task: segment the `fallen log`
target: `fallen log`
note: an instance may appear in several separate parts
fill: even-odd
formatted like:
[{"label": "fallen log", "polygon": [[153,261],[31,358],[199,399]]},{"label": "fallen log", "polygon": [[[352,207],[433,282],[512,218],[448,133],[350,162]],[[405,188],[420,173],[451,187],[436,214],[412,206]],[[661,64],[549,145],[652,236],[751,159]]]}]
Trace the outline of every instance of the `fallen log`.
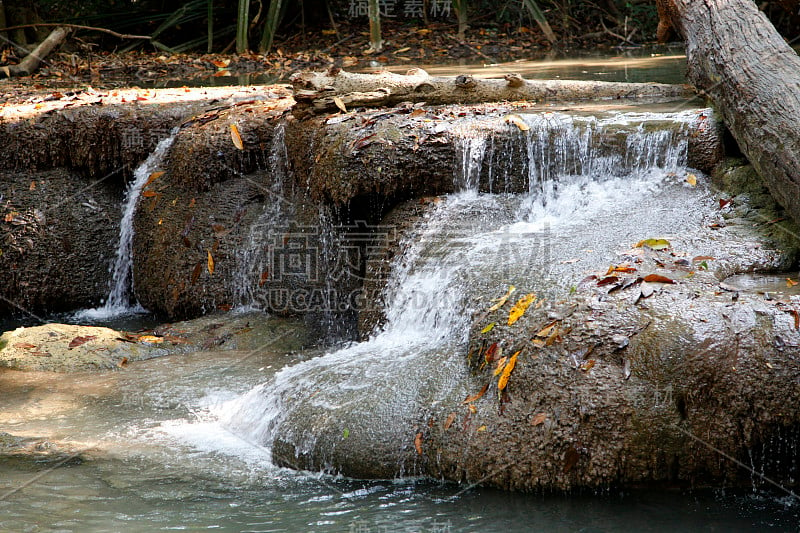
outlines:
[{"label": "fallen log", "polygon": [[404,75],[384,72],[375,74],[349,73],[336,68],[326,72],[303,72],[295,74],[291,80],[295,90],[296,110],[302,113],[322,113],[332,111],[338,108],[391,106],[403,102],[424,102],[429,105],[468,104],[488,102],[517,101],[538,102],[616,99],[683,99],[695,96],[694,90],[689,85],[675,85],[655,83],[624,83],[569,80],[527,80],[516,74],[507,74],[504,79],[481,79],[466,75],[454,77],[432,77],[423,69],[413,68]]},{"label": "fallen log", "polygon": [[686,40],[689,80],[712,99],[742,151],[753,165],[774,197],[796,221],[800,221],[800,119],[800,58],[778,33],[766,17],[751,0],[658,0],[659,13],[662,17],[658,35],[668,35],[668,28],[673,28]]},{"label": "fallen log", "polygon": [[31,52],[17,65],[0,67],[0,78],[6,77],[27,76],[34,72],[38,67],[44,58],[63,42],[69,33],[69,29],[59,26],[53,30],[45,40],[41,43]]}]

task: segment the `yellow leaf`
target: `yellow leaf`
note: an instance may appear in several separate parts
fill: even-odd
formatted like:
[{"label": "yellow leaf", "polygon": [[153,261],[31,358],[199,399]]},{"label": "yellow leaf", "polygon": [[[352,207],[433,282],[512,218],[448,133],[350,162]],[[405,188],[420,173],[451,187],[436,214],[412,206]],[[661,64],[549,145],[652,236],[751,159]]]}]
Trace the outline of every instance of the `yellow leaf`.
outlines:
[{"label": "yellow leaf", "polygon": [[486,425],[483,425],[476,429],[477,432],[481,432],[486,431],[487,427]]},{"label": "yellow leaf", "polygon": [[243,140],[242,139],[236,124],[230,124],[231,134],[232,141],[236,148],[240,150],[244,150]]},{"label": "yellow leaf", "polygon": [[509,380],[511,374],[516,364],[517,358],[521,351],[517,351],[517,352],[513,354],[506,364],[502,372],[498,381],[498,391],[501,391],[505,389]]},{"label": "yellow leaf", "polygon": [[536,300],[535,294],[529,293],[518,300],[516,304],[512,308],[509,313],[508,324],[509,326],[514,324],[519,318],[523,316],[528,307]]},{"label": "yellow leaf", "polygon": [[348,113],[345,105],[343,101],[340,97],[334,95],[333,99],[336,106],[336,107],[344,113]]},{"label": "yellow leaf", "polygon": [[640,241],[633,246],[636,248],[647,247],[656,250],[662,250],[672,247],[669,241],[665,239],[656,239],[652,238]]},{"label": "yellow leaf", "polygon": [[208,271],[210,275],[213,275],[215,267],[214,259],[213,258],[211,252],[207,250],[207,265]]},{"label": "yellow leaf", "polygon": [[487,333],[493,329],[496,324],[496,322],[492,322],[483,328],[480,333],[483,334]]},{"label": "yellow leaf", "polygon": [[691,187],[695,187],[697,182],[697,177],[693,174],[689,173],[686,177],[686,181]]},{"label": "yellow leaf", "polygon": [[530,128],[522,119],[519,115],[513,114],[509,114],[504,117],[504,122],[517,126],[519,130],[524,131],[528,131]]},{"label": "yellow leaf", "polygon": [[506,294],[500,298],[492,301],[498,302],[487,310],[488,312],[492,312],[497,310],[503,306],[507,301],[512,293],[517,289],[513,285],[508,287],[509,288]]}]

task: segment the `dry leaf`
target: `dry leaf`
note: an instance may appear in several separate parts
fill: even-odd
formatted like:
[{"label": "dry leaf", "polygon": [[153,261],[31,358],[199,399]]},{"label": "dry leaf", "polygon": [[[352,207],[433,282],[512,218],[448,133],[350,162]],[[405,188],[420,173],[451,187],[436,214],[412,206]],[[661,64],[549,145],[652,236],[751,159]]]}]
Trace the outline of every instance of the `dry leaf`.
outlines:
[{"label": "dry leaf", "polygon": [[213,258],[210,251],[207,250],[207,268],[210,275],[213,275],[215,267],[214,259]]},{"label": "dry leaf", "polygon": [[244,144],[236,124],[230,124],[231,135],[232,141],[236,148],[240,150],[244,150]]},{"label": "dry leaf", "polygon": [[445,431],[449,429],[452,425],[455,420],[456,416],[456,412],[451,412],[448,416],[445,422],[443,427]]},{"label": "dry leaf", "polygon": [[144,185],[143,188],[145,188],[151,184],[151,183],[165,174],[165,172],[163,171],[158,171],[151,173]]},{"label": "dry leaf", "polygon": [[333,96],[333,100],[336,106],[341,112],[346,113],[347,113],[347,110],[345,105],[342,99],[338,96]]},{"label": "dry leaf", "polygon": [[485,363],[489,364],[499,359],[502,354],[502,350],[497,342],[495,342],[486,350],[485,355]]},{"label": "dry leaf", "polygon": [[126,367],[128,363],[128,359],[127,357],[123,357],[121,361],[116,365],[122,368]]},{"label": "dry leaf", "polygon": [[414,441],[414,445],[419,456],[423,454],[422,445],[423,440],[423,436],[422,432],[418,432],[415,437]]},{"label": "dry leaf", "polygon": [[68,349],[72,349],[76,347],[80,346],[91,340],[95,339],[97,337],[94,335],[88,335],[86,336],[77,336],[68,344]]},{"label": "dry leaf", "polygon": [[258,285],[260,287],[262,286],[268,281],[269,277],[269,271],[265,271],[261,273]]},{"label": "dry leaf", "polygon": [[668,277],[662,275],[656,274],[649,274],[643,278],[643,281],[650,283],[652,282],[659,283],[674,284],[675,282],[674,280]]},{"label": "dry leaf", "polygon": [[786,278],[786,281],[787,287],[792,287],[798,284],[798,281],[795,281],[790,278]]},{"label": "dry leaf", "polygon": [[151,198],[159,196],[159,193],[156,192],[151,190],[146,190],[141,193],[141,196],[147,198]]},{"label": "dry leaf", "polygon": [[592,369],[595,365],[595,361],[594,359],[590,359],[580,364],[580,369],[585,372],[587,372]]},{"label": "dry leaf", "polygon": [[472,395],[467,397],[463,402],[462,400],[462,405],[471,403],[481,398],[485,393],[488,389],[490,383],[486,383],[481,389],[481,390],[476,393]]},{"label": "dry leaf", "polygon": [[508,383],[511,374],[514,369],[519,353],[520,355],[521,350],[513,354],[506,364],[498,381],[498,390],[503,391],[506,387]]},{"label": "dry leaf", "polygon": [[691,187],[695,187],[697,182],[697,177],[693,174],[690,173],[686,175],[686,181]]},{"label": "dry leaf", "polygon": [[29,188],[30,191],[32,191],[36,189],[36,183],[35,181],[31,181]]},{"label": "dry leaf", "polygon": [[33,349],[37,348],[37,346],[31,343],[19,342],[12,345],[16,348],[25,349]]},{"label": "dry leaf", "polygon": [[529,293],[518,300],[516,304],[512,308],[509,313],[508,324],[509,326],[514,324],[518,319],[522,317],[527,309],[536,299],[535,294]]},{"label": "dry leaf", "polygon": [[578,451],[574,446],[570,446],[565,452],[564,457],[564,464],[563,471],[566,475],[577,463],[580,456]]},{"label": "dry leaf", "polygon": [[165,339],[162,337],[151,335],[140,335],[137,340],[140,342],[155,344],[162,343]]},{"label": "dry leaf", "polygon": [[513,114],[509,114],[504,117],[504,122],[517,126],[520,131],[528,131],[530,128],[522,119],[519,115]]},{"label": "dry leaf", "polygon": [[509,288],[506,294],[500,298],[494,300],[496,303],[488,309],[488,312],[492,312],[497,310],[501,308],[508,300],[510,296],[516,289],[512,284]]},{"label": "dry leaf", "polygon": [[486,431],[487,427],[486,425],[482,425],[476,429],[477,432],[481,432]]},{"label": "dry leaf", "polygon": [[531,425],[536,426],[543,424],[547,418],[547,414],[545,413],[537,413],[539,414],[535,415],[531,421]]},{"label": "dry leaf", "polygon": [[534,335],[542,339],[550,337],[555,327],[558,322],[557,320],[551,322],[546,326]]},{"label": "dry leaf", "polygon": [[496,368],[493,374],[495,376],[499,375],[502,371],[507,361],[508,357],[504,356],[497,361]]},{"label": "dry leaf", "polygon": [[196,283],[200,276],[202,271],[202,260],[195,265],[191,277],[191,284],[193,285]]}]

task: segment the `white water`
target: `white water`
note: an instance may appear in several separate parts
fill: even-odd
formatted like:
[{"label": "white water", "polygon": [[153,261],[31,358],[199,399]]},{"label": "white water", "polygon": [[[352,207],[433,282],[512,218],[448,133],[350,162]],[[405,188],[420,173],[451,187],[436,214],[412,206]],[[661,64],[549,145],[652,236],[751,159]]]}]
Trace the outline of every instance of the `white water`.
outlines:
[{"label": "white water", "polygon": [[139,167],[135,170],[133,178],[126,190],[125,197],[122,207],[122,216],[120,224],[120,234],[113,271],[112,283],[108,297],[102,307],[80,311],[73,316],[77,320],[102,320],[128,314],[140,313],[145,311],[139,304],[131,299],[132,295],[133,239],[134,235],[133,218],[141,191],[151,175],[162,162],[178,133],[177,127],[171,131],[169,136],[161,140],[157,145],[155,149]]},{"label": "white water", "polygon": [[261,187],[264,194],[264,207],[262,212],[250,228],[246,242],[239,252],[237,259],[237,268],[233,281],[234,298],[241,310],[264,309],[264,304],[258,296],[258,288],[264,284],[264,276],[270,275],[273,269],[268,251],[276,232],[276,227],[288,220],[286,210],[292,206],[283,198],[284,184],[289,174],[287,148],[285,142],[285,124],[281,123],[275,128],[269,155],[269,184]]},{"label": "white water", "polygon": [[[468,130],[457,141],[455,188],[461,192],[444,199],[430,211],[423,225],[406,238],[404,254],[395,261],[386,290],[386,324],[367,341],[283,369],[268,382],[216,410],[221,422],[246,439],[269,447],[276,436],[295,445],[295,453],[313,453],[319,436],[340,413],[363,424],[362,431],[390,435],[395,425],[400,432],[413,403],[437,404],[460,378],[458,367],[464,365],[452,358],[467,339],[471,311],[489,305],[487,300],[473,298],[474,294],[502,294],[508,284],[525,283],[547,274],[550,264],[548,231],[587,221],[611,211],[617,217],[626,215],[625,203],[633,197],[653,198],[662,188],[679,184],[686,159],[686,134],[644,130],[647,117],[624,115],[606,121],[545,114],[525,117],[531,128],[525,135],[530,192],[526,195],[477,195],[488,139]],[[622,154],[603,154],[593,142],[607,125],[621,126],[635,121]],[[658,120],[687,123],[695,114],[657,115]],[[320,417],[321,427],[311,420],[297,421],[307,416]],[[437,358],[435,367],[418,360]]]}]

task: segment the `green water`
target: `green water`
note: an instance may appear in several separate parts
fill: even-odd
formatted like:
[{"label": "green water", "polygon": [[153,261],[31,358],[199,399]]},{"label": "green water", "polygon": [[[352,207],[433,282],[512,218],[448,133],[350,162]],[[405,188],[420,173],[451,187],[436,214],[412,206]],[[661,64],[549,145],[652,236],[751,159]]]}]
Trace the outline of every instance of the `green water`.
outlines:
[{"label": "green water", "polygon": [[513,494],[472,486],[417,479],[374,481],[359,481],[277,468],[270,464],[269,450],[240,439],[215,422],[229,400],[266,379],[283,366],[314,356],[317,352],[288,354],[277,347],[271,352],[198,353],[130,364],[128,370],[68,375],[0,371],[0,431],[47,440],[38,458],[6,456],[0,457],[0,531],[211,531],[357,532],[618,531],[731,531],[796,530],[800,515],[800,503],[787,497],[762,493],[697,490],[617,491],[560,496]]}]

